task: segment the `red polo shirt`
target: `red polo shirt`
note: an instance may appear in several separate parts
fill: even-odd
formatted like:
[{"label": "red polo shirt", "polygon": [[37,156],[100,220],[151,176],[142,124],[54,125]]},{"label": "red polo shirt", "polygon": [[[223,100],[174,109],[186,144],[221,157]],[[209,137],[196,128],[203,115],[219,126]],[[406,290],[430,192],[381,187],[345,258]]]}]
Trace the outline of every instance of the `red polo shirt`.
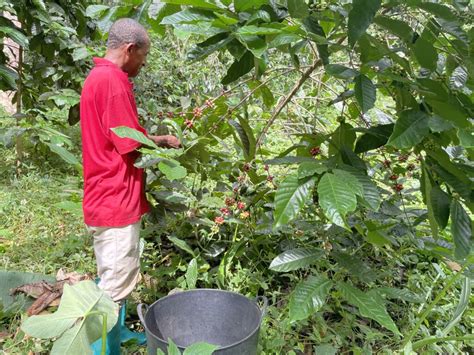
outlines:
[{"label": "red polo shirt", "polygon": [[139,125],[136,105],[132,89],[134,85],[128,80],[128,75],[117,66],[108,60],[100,58],[94,58],[95,67],[91,71],[84,83],[80,103],[80,120],[82,136],[83,166],[84,172],[84,190],[83,209],[85,223],[90,226],[101,226],[120,227],[137,222],[144,213],[148,212],[149,208],[144,192],[144,177],[143,170],[135,167],[134,162],[138,155],[137,149],[141,144],[130,139],[120,138],[112,132],[111,128],[122,126],[127,126],[138,130],[146,134],[145,129]]}]

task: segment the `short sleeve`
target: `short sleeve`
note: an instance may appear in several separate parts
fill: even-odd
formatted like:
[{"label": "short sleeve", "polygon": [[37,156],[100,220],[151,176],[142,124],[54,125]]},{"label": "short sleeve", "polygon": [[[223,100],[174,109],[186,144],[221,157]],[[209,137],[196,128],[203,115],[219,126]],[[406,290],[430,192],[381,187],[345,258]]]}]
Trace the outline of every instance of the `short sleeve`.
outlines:
[{"label": "short sleeve", "polygon": [[108,98],[106,106],[103,115],[103,121],[105,129],[109,132],[105,133],[110,137],[113,144],[119,154],[124,155],[138,148],[141,144],[138,142],[128,138],[120,138],[110,129],[122,126],[129,127],[140,131],[146,135],[146,131],[140,126],[134,105],[126,91],[125,93],[117,94]]}]

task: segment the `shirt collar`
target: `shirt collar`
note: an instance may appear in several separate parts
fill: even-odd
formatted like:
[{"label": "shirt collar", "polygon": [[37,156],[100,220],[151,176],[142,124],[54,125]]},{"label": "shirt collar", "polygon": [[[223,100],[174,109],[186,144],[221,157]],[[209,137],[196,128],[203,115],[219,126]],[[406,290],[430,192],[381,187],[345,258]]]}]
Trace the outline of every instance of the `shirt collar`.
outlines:
[{"label": "shirt collar", "polygon": [[121,78],[127,81],[133,89],[133,84],[129,79],[129,78],[128,74],[121,69],[114,63],[104,58],[97,57],[93,57],[93,61],[96,67],[110,67],[116,70],[121,74]]}]

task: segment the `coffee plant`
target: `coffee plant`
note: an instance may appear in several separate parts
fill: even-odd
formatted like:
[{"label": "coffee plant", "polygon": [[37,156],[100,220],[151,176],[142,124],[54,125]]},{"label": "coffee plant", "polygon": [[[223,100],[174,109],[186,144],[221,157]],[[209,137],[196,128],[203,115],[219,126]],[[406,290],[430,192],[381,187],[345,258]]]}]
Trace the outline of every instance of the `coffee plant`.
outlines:
[{"label": "coffee plant", "polygon": [[[472,310],[473,247],[472,226],[473,201],[474,33],[470,1],[326,0],[256,0],[152,0],[89,5],[84,12],[97,39],[103,38],[116,17],[134,17],[148,27],[152,37],[152,54],[135,88],[142,124],[153,134],[171,133],[179,137],[184,147],[178,150],[159,149],[146,136],[125,127],[114,128],[115,133],[144,143],[137,166],[147,169],[147,194],[154,208],[146,224],[143,269],[147,275],[141,296],[151,302],[174,288],[221,287],[251,295],[270,294],[273,303],[263,327],[260,345],[262,353],[318,353],[425,352],[454,353],[472,351]],[[450,309],[446,294],[457,296]]]}]

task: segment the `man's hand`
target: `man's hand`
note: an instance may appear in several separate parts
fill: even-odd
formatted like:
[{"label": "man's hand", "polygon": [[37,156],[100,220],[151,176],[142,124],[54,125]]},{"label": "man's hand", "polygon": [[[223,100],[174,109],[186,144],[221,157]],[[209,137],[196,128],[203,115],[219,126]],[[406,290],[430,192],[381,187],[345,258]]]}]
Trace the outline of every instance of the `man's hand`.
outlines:
[{"label": "man's hand", "polygon": [[181,147],[181,143],[177,137],[170,135],[165,135],[161,136],[149,136],[150,139],[155,142],[158,146],[168,148],[172,148],[177,149]]}]

